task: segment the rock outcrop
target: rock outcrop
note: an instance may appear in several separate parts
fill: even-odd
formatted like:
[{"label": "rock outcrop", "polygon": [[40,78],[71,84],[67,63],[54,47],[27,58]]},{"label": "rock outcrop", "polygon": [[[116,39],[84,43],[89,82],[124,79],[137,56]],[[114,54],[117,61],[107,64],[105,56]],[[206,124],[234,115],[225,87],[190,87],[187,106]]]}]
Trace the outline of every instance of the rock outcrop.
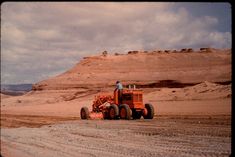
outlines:
[{"label": "rock outcrop", "polygon": [[113,54],[107,53],[90,57],[85,57],[71,69],[62,74],[37,83],[33,85],[33,90],[57,89],[62,90],[78,88],[82,88],[87,89],[114,86],[116,81],[119,80],[124,84],[135,84],[144,86],[153,85],[165,80],[170,80],[186,84],[194,84],[202,82],[206,80],[212,82],[227,82],[231,81],[231,49],[227,50],[222,50],[210,48],[204,48],[198,51],[192,50],[191,48],[184,51],[173,51],[167,50],[167,52],[163,50],[147,51],[130,51],[126,54]]}]

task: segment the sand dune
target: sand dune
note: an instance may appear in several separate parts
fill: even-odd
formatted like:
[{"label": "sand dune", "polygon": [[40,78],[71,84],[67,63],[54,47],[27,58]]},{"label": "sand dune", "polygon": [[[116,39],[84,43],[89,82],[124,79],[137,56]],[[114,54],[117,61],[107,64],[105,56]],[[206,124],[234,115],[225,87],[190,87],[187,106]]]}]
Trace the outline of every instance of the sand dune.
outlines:
[{"label": "sand dune", "polygon": [[6,95],[1,93],[1,99],[12,97],[10,95]]}]

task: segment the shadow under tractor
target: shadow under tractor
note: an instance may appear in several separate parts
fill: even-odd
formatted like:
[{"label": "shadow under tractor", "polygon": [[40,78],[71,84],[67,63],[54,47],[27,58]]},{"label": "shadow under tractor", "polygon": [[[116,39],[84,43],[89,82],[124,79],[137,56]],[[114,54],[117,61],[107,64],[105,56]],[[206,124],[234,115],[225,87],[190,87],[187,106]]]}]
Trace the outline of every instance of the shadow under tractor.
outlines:
[{"label": "shadow under tractor", "polygon": [[82,107],[80,113],[81,119],[125,119],[130,120],[131,118],[136,119],[140,119],[142,115],[144,119],[153,119],[154,115],[154,107],[149,103],[143,104],[143,91],[139,89],[136,89],[134,85],[134,88],[123,89],[122,94],[120,94],[120,97],[118,90],[114,90],[114,94],[112,95],[102,94],[95,96],[95,100],[93,101],[92,110],[90,113],[87,107]]}]

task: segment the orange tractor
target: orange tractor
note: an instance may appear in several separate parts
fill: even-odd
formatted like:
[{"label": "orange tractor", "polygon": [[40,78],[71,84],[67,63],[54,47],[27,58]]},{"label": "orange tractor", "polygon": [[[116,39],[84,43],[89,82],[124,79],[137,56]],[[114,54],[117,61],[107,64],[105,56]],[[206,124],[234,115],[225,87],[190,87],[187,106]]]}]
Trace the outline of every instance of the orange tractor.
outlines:
[{"label": "orange tractor", "polygon": [[123,89],[121,96],[121,98],[118,94],[118,90],[115,90],[113,95],[99,95],[95,96],[95,100],[93,101],[92,110],[90,113],[87,107],[82,107],[80,113],[81,119],[94,119],[98,118],[103,119],[131,119],[131,117],[134,119],[140,119],[142,115],[145,119],[153,119],[154,115],[154,108],[151,104],[147,103],[148,104],[143,104],[143,94],[142,90],[138,89],[133,88],[125,89]]}]

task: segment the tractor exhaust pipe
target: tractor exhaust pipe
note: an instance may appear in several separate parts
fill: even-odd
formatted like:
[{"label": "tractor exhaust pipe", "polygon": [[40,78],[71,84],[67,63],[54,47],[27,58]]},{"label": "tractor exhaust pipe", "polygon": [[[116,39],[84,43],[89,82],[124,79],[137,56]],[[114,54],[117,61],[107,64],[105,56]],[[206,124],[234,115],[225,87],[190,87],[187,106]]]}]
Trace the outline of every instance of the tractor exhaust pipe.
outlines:
[{"label": "tractor exhaust pipe", "polygon": [[133,85],[133,88],[132,87],[131,85],[128,85],[128,89],[132,89],[136,89],[136,85]]}]

